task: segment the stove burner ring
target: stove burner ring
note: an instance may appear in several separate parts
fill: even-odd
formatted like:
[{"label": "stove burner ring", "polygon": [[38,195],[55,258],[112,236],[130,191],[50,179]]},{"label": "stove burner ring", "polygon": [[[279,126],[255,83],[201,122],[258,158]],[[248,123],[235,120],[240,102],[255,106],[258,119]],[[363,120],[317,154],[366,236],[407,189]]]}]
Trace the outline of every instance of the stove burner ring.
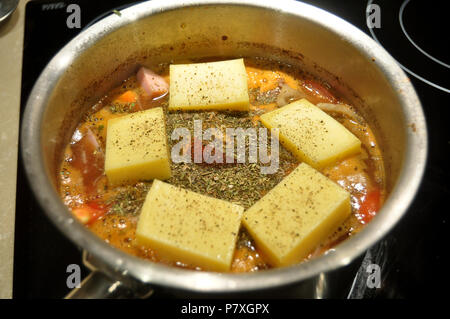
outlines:
[{"label": "stove burner ring", "polygon": [[[403,24],[403,13],[406,6],[411,0],[405,0],[402,4],[400,8],[399,15],[399,21],[403,32],[409,41],[423,54],[435,62],[440,64],[450,69],[450,66],[439,60],[427,53],[416,44],[410,37],[406,31]],[[402,64],[396,59],[394,58],[401,68],[405,70],[408,73],[420,80],[434,87],[447,93],[450,93],[450,89],[446,88],[428,80],[417,74],[406,67]],[[368,28],[370,33],[372,37],[379,45],[383,46],[378,39],[374,32],[372,28]],[[374,0],[368,0],[367,7],[371,6]],[[369,16],[369,12],[366,11],[366,22]]]},{"label": "stove burner ring", "polygon": [[450,65],[447,64],[443,62],[429,54],[417,45],[412,39],[407,32],[404,26],[403,19],[403,13],[406,6],[410,1],[411,0],[405,0],[402,4],[399,13],[399,20],[401,28],[404,34],[409,41],[423,54],[435,62],[440,64],[446,67],[446,68],[450,68]]}]

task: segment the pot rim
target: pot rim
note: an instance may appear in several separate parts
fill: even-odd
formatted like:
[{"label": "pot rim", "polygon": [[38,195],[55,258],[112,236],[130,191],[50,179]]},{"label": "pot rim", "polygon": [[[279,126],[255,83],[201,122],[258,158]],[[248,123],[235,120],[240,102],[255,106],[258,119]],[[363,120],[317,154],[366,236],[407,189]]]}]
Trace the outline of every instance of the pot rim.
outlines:
[{"label": "pot rim", "polygon": [[[195,0],[182,2],[175,0],[154,0],[134,5],[122,11],[120,17],[112,15],[98,22],[82,32],[57,53],[42,72],[32,90],[28,99],[22,123],[21,136],[22,157],[31,188],[49,218],[68,238],[103,262],[119,276],[132,277],[143,283],[198,292],[235,292],[277,287],[298,282],[325,272],[347,265],[387,234],[405,213],[412,202],[420,184],[425,169],[427,153],[427,133],[425,119],[420,102],[413,87],[402,70],[391,56],[379,45],[359,29],[335,15],[308,4],[289,0],[281,0],[274,2],[259,0]],[[47,101],[59,78],[65,71],[67,66],[79,56],[83,50],[110,33],[130,23],[153,14],[189,6],[202,6],[205,5],[225,5],[257,7],[289,14],[312,22],[331,31],[356,48],[367,57],[377,56],[376,65],[388,80],[401,101],[406,123],[415,123],[415,131],[406,130],[406,152],[403,165],[396,184],[379,213],[361,232],[340,244],[326,254],[308,261],[293,266],[268,270],[255,273],[237,274],[192,271],[149,262],[116,249],[102,240],[80,223],[75,220],[60,199],[47,175],[44,165],[40,136],[41,121],[45,112]]]}]

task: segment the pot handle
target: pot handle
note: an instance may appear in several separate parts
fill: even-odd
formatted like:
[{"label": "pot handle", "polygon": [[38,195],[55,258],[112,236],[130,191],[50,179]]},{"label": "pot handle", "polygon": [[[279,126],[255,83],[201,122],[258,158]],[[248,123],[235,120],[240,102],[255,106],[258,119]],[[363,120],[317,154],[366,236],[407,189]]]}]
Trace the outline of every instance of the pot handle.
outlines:
[{"label": "pot handle", "polygon": [[73,289],[64,299],[142,299],[150,297],[154,292],[152,288],[147,285],[133,285],[133,288],[119,280],[114,279],[114,275],[107,272],[102,271],[101,263],[85,250],[83,250],[82,257],[83,263],[91,272],[81,283],[79,287]]},{"label": "pot handle", "polygon": [[153,294],[153,290],[149,290],[143,293],[129,288],[120,281],[112,279],[102,272],[95,270],[88,275],[82,282],[79,288],[74,288],[64,299],[119,299],[146,298]]}]

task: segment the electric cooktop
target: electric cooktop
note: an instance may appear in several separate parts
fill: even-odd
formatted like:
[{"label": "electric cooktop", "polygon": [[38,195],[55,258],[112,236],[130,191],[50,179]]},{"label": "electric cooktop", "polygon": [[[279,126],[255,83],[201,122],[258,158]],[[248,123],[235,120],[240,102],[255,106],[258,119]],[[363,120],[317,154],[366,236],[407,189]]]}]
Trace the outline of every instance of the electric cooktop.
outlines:
[{"label": "electric cooktop", "polygon": [[[436,297],[436,292],[448,282],[444,260],[448,260],[448,201],[450,197],[450,151],[450,131],[448,122],[450,118],[450,85],[449,70],[450,58],[447,47],[449,29],[446,22],[444,3],[418,0],[374,1],[370,0],[332,1],[319,0],[306,2],[336,14],[361,29],[383,46],[397,61],[408,74],[422,102],[427,120],[429,136],[429,155],[425,177],[414,202],[405,216],[389,235],[367,252],[354,272],[353,281],[343,284],[341,295],[350,298],[409,298]],[[19,157],[17,188],[14,274],[14,298],[62,298],[70,291],[66,284],[68,264],[77,264],[81,266],[82,275],[86,276],[90,271],[82,266],[81,251],[60,233],[47,218],[36,201],[30,189]],[[137,1],[123,0],[93,1],[82,0],[66,1],[32,1],[26,6],[21,100],[21,116],[33,85],[42,70],[49,61],[64,45],[85,28],[104,17]],[[68,15],[66,9],[69,4],[78,4],[81,9],[81,28],[68,28],[66,22]],[[370,263],[380,265],[381,288],[370,288],[367,284],[367,267]],[[377,10],[380,14],[374,29],[369,29],[365,19]],[[369,5],[371,10],[365,11]]]}]

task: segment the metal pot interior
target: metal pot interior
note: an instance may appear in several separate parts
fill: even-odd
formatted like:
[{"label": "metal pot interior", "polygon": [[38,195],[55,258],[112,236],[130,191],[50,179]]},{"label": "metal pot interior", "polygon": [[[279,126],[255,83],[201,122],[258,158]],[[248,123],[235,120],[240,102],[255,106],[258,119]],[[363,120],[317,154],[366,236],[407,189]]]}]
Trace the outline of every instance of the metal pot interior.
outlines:
[{"label": "metal pot interior", "polygon": [[[39,79],[30,97],[24,121],[22,147],[28,175],[37,196],[51,218],[61,230],[77,244],[103,260],[108,268],[142,281],[200,291],[229,291],[254,289],[291,283],[346,264],[374,243],[390,229],[406,210],[415,193],[422,174],[426,155],[426,129],[419,101],[407,78],[389,55],[359,30],[332,15],[308,5],[282,1],[276,4],[248,1],[199,1],[183,5],[170,1],[150,1],[125,10],[121,16],[113,15],[101,21],[85,31],[66,46],[50,63]],[[62,204],[55,191],[56,179],[62,148],[66,144],[83,113],[110,90],[135,71],[139,65],[150,65],[189,58],[216,57],[236,57],[254,56],[267,57],[297,66],[330,84],[351,104],[355,106],[374,129],[385,158],[387,188],[390,193],[388,201],[370,225],[359,234],[340,245],[330,254],[300,265],[251,275],[195,274],[186,270],[173,269],[160,265],[155,265],[117,251],[101,241],[72,219],[70,213]]]}]

